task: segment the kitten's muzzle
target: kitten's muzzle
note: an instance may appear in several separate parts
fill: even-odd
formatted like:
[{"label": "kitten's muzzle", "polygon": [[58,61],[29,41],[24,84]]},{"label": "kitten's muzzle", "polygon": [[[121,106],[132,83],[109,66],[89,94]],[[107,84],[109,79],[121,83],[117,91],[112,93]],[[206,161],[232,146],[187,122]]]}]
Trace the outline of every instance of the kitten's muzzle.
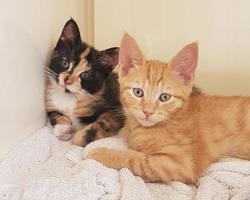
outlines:
[{"label": "kitten's muzzle", "polygon": [[149,120],[149,118],[154,112],[149,111],[145,110],[142,110],[142,111],[144,114],[147,120],[148,118]]},{"label": "kitten's muzzle", "polygon": [[74,81],[74,80],[72,77],[71,78],[69,74],[68,76],[66,76],[64,80],[65,86],[68,85],[72,85]]}]

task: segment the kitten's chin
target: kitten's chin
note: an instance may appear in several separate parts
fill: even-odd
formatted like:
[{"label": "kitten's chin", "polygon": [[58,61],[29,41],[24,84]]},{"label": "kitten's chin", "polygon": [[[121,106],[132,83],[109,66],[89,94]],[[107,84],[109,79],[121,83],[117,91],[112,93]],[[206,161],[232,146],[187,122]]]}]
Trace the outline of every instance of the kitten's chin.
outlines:
[{"label": "kitten's chin", "polygon": [[150,127],[156,125],[156,123],[145,119],[137,119],[140,124],[145,127]]}]

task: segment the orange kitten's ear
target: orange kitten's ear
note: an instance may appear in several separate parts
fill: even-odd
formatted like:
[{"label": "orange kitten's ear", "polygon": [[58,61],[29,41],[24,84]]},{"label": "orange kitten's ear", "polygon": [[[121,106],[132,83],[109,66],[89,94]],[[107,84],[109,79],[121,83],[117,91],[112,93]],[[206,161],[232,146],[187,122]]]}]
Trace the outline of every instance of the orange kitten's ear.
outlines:
[{"label": "orange kitten's ear", "polygon": [[195,69],[197,65],[198,57],[198,47],[197,43],[191,43],[183,48],[171,61],[170,63],[171,69],[172,70],[174,71],[185,85],[189,85],[193,81]]},{"label": "orange kitten's ear", "polygon": [[143,64],[144,62],[144,58],[140,50],[138,45],[134,39],[129,35],[126,33],[125,33],[122,40],[120,45],[119,56],[119,74],[122,76],[124,76],[128,74],[129,70],[133,67],[139,66]]}]

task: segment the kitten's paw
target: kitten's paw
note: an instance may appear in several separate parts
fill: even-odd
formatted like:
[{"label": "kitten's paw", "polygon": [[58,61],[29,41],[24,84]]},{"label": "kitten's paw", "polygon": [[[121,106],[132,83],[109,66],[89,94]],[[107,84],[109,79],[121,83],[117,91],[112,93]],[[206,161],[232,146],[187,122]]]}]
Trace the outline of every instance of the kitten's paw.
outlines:
[{"label": "kitten's paw", "polygon": [[91,159],[99,161],[101,158],[105,157],[105,155],[108,155],[111,150],[112,149],[110,149],[106,147],[98,147],[100,148],[96,148],[89,152],[87,156],[88,159]]},{"label": "kitten's paw", "polygon": [[91,142],[96,140],[97,138],[97,130],[94,125],[91,124],[86,127],[77,131],[74,136],[72,141],[73,143],[74,144],[79,146],[83,146],[83,147],[90,143]]},{"label": "kitten's paw", "polygon": [[95,160],[99,162],[108,167],[112,167],[112,165],[110,163],[113,161],[109,158],[111,158],[112,150],[105,147],[100,147],[102,148],[97,148],[93,150],[87,155],[87,159],[90,159]]},{"label": "kitten's paw", "polygon": [[73,130],[73,126],[70,124],[58,124],[53,128],[53,132],[56,137],[61,140],[66,141],[70,139],[72,135]]},{"label": "kitten's paw", "polygon": [[122,152],[117,150],[104,147],[100,147],[93,150],[87,155],[87,159],[90,159],[95,160],[103,164],[104,166],[118,170],[122,168],[126,167],[126,160],[124,157]]}]

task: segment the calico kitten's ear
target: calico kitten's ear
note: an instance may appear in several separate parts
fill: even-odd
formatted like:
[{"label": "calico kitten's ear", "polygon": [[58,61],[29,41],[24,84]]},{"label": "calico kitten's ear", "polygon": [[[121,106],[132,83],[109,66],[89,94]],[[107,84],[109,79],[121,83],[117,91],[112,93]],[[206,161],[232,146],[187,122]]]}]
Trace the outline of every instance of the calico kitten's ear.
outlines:
[{"label": "calico kitten's ear", "polygon": [[80,43],[81,42],[81,38],[79,29],[77,23],[72,19],[68,20],[64,26],[63,30],[59,39],[58,44],[63,43],[65,43],[71,45],[76,43]]},{"label": "calico kitten's ear", "polygon": [[115,47],[111,48],[101,51],[101,62],[102,64],[107,66],[108,67],[112,70],[114,69],[114,68],[118,63],[119,52],[119,48],[118,47]]},{"label": "calico kitten's ear", "polygon": [[195,69],[197,65],[198,57],[198,47],[197,43],[191,43],[183,48],[170,62],[169,64],[171,69],[185,85],[190,85],[190,83],[192,83],[194,76]]},{"label": "calico kitten's ear", "polygon": [[139,66],[144,64],[145,60],[143,55],[141,52],[139,47],[137,43],[131,36],[126,33],[125,33],[122,40],[120,45],[119,60],[119,75],[124,76],[128,74],[129,70],[133,67]]}]

